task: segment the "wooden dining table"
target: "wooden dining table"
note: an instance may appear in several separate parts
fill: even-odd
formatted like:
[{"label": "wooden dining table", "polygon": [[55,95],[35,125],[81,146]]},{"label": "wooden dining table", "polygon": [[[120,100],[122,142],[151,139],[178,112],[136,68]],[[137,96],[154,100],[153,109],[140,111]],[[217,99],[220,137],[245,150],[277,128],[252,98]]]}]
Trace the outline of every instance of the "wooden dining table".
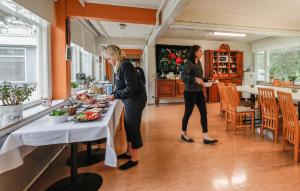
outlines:
[{"label": "wooden dining table", "polygon": [[298,107],[298,117],[300,120],[300,88],[297,92],[293,92],[292,89],[293,88],[282,87],[263,85],[257,85],[253,86],[247,85],[243,85],[241,86],[237,86],[237,90],[240,92],[244,93],[248,93],[253,97],[258,95],[258,88],[265,88],[274,89],[276,99],[277,97],[277,91],[280,91],[290,93],[292,94],[292,97],[293,101],[297,103]]}]

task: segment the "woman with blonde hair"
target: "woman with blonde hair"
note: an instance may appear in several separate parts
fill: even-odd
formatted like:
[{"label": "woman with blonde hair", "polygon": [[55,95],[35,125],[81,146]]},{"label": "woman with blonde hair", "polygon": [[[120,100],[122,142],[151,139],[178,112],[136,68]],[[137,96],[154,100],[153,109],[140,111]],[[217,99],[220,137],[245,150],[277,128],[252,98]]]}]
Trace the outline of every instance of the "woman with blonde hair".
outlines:
[{"label": "woman with blonde hair", "polygon": [[106,58],[110,64],[114,67],[115,77],[115,89],[114,93],[110,97],[111,100],[117,99],[121,99],[125,106],[125,112],[124,119],[126,135],[127,139],[127,148],[126,152],[118,156],[119,159],[130,159],[129,161],[119,167],[120,170],[126,170],[135,166],[138,165],[138,153],[139,149],[143,146],[141,134],[140,129],[142,114],[144,108],[146,104],[147,98],[145,87],[140,78],[133,65],[130,61],[125,59],[125,55],[119,47],[114,45],[109,45],[106,49]]}]

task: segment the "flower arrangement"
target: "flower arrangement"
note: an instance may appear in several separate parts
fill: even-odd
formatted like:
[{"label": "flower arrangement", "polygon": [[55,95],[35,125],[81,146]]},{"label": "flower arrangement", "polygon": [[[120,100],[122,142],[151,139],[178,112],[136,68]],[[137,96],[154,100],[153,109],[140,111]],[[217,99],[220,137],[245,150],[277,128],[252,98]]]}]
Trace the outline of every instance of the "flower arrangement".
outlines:
[{"label": "flower arrangement", "polygon": [[22,104],[23,102],[29,98],[36,89],[36,85],[35,84],[21,83],[16,83],[6,82],[7,81],[0,83],[0,100],[3,106],[13,106]]},{"label": "flower arrangement", "polygon": [[179,74],[181,69],[181,66],[184,62],[187,57],[187,55],[189,47],[181,46],[174,46],[162,45],[158,45],[157,48],[157,72],[161,74],[169,74],[167,73],[173,72],[175,74]]}]

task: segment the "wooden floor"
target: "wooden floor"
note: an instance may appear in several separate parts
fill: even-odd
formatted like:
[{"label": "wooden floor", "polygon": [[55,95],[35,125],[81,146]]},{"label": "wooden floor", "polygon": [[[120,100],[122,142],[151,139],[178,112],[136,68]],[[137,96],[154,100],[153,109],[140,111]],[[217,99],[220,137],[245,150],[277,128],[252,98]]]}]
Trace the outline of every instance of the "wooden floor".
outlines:
[{"label": "wooden floor", "polygon": [[[300,168],[299,164],[293,162],[293,150],[283,153],[281,144],[273,144],[271,133],[264,139],[260,139],[258,131],[254,136],[249,130],[240,132],[236,135],[226,132],[225,127],[224,118],[219,116],[219,104],[208,104],[208,111],[209,131],[212,136],[219,139],[218,145],[203,145],[201,135],[199,112],[195,109],[189,124],[189,132],[195,139],[195,143],[184,143],[179,139],[180,135],[181,122],[183,114],[183,104],[173,104],[171,105],[150,106],[145,109],[142,125],[144,144],[141,154],[139,166],[128,171],[123,172],[117,169],[106,167],[102,163],[89,167],[80,169],[80,172],[93,172],[98,173],[103,177],[104,182],[100,190],[107,191],[204,191],[220,190],[223,191],[227,190],[260,191],[293,191],[300,190]],[[57,161],[37,182],[30,191],[41,191],[46,189],[50,184],[63,177],[69,175],[69,170],[64,163],[68,155],[67,150]],[[119,161],[119,165],[123,163],[123,161]]]}]

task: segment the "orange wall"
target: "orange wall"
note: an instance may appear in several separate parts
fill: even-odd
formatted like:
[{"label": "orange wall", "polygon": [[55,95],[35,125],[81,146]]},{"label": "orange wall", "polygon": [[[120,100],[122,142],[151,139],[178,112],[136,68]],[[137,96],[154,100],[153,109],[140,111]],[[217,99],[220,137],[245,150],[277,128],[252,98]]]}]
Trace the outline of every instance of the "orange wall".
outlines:
[{"label": "orange wall", "polygon": [[52,70],[52,99],[64,99],[70,96],[70,83],[70,62],[65,60],[66,44],[66,23],[65,4],[65,0],[60,0],[55,3],[56,25],[51,25],[51,54],[52,66],[51,64]]}]

